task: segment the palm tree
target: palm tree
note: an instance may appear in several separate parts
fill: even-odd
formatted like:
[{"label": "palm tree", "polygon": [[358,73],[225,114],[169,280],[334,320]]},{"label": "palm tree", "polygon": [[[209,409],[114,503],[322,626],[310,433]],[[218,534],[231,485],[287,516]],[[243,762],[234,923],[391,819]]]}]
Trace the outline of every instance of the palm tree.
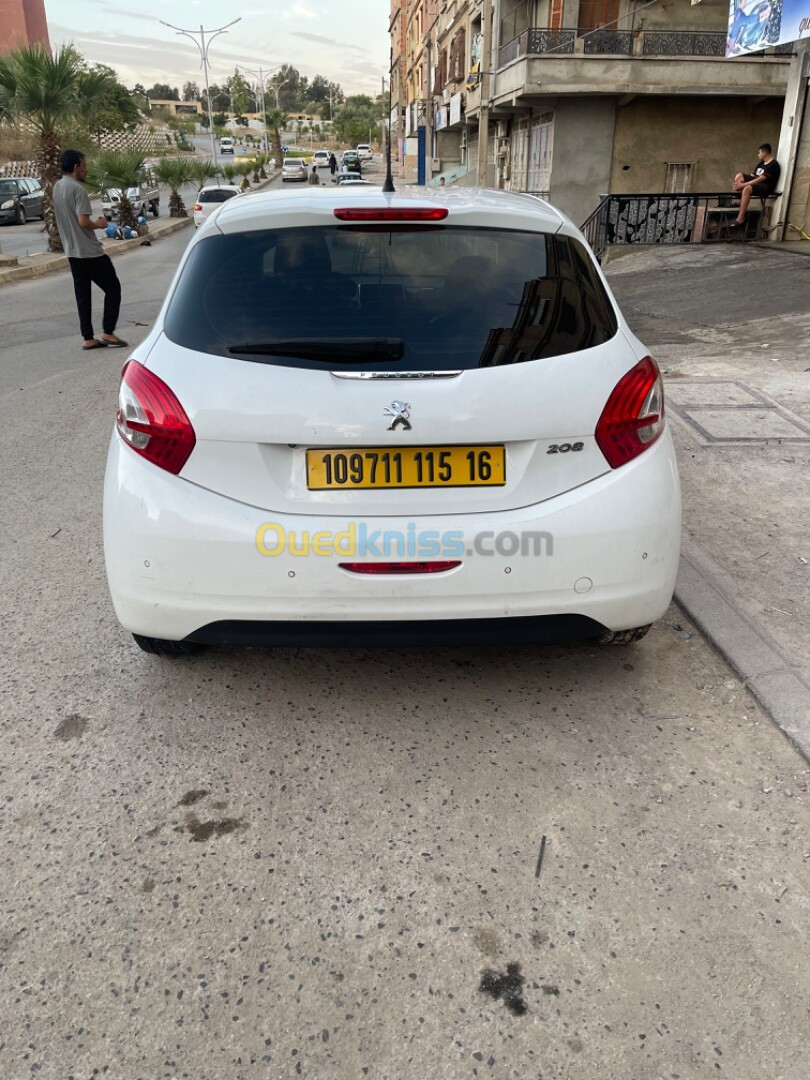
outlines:
[{"label": "palm tree", "polygon": [[180,188],[196,179],[195,170],[198,164],[193,159],[177,157],[173,158],[167,157],[160,160],[154,171],[159,182],[169,187],[171,191],[169,202],[169,216],[173,218],[186,218],[188,214],[180,192]]},{"label": "palm tree", "polygon": [[221,172],[225,180],[230,184],[235,184],[237,173],[237,169],[234,163],[229,163],[220,165]]},{"label": "palm tree", "polygon": [[115,84],[114,74],[103,70],[87,71],[79,54],[70,45],[49,54],[40,44],[22,47],[0,57],[0,121],[27,127],[33,130],[39,142],[44,198],[44,215],[51,251],[63,251],[56,224],[52,200],[53,185],[60,177],[61,134],[88,113],[113,95]]},{"label": "palm tree", "polygon": [[192,163],[193,178],[201,187],[205,185],[207,181],[214,179],[220,175],[221,171],[220,167],[211,158],[202,160],[193,160]]},{"label": "palm tree", "polygon": [[243,190],[248,190],[250,187],[249,175],[254,171],[254,163],[252,159],[242,158],[236,165],[236,172],[243,177],[241,186]]},{"label": "palm tree", "polygon": [[279,167],[283,159],[281,136],[281,131],[285,129],[289,119],[286,113],[278,109],[267,111],[265,117],[266,126],[273,129],[273,150],[277,167]]},{"label": "palm tree", "polygon": [[120,194],[118,221],[121,226],[136,227],[136,216],[128,196],[128,189],[138,187],[143,178],[145,162],[145,155],[140,150],[108,150],[98,152],[88,163],[88,183],[95,190],[100,192],[113,188],[118,190]]}]

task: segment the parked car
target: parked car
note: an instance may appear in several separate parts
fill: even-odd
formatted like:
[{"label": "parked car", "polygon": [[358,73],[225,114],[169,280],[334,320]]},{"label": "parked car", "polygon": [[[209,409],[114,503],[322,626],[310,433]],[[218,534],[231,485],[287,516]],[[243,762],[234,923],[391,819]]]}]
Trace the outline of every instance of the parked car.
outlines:
[{"label": "parked car", "polygon": [[330,152],[322,149],[314,152],[312,156],[312,164],[316,166],[320,169],[328,169],[330,164]]},{"label": "parked car", "polygon": [[669,606],[679,562],[680,489],[658,366],[624,320],[580,231],[547,203],[504,191],[409,189],[395,194],[330,186],[296,196],[294,214],[286,192],[262,192],[221,205],[216,224],[192,236],[162,311],[123,369],[104,491],[104,544],[110,592],[119,620],[146,652],[172,657],[208,644],[470,645],[584,638],[609,643],[635,642]]},{"label": "parked car", "polygon": [[[148,210],[156,219],[160,212],[160,189],[157,179],[151,171],[146,171],[138,186],[127,189],[127,196],[136,217],[145,216]],[[108,221],[115,221],[118,217],[120,205],[121,193],[120,189],[114,188],[102,189],[102,211]]]},{"label": "parked car", "polygon": [[360,157],[356,151],[346,151],[342,154],[341,163],[341,167],[342,171],[349,171],[362,176],[362,165]]},{"label": "parked car", "polygon": [[283,183],[294,181],[307,181],[307,168],[305,159],[301,158],[287,158],[283,161],[281,173]]},{"label": "parked car", "polygon": [[240,186],[228,184],[202,186],[197,197],[193,210],[194,221],[195,227],[199,227],[221,204],[241,194]]},{"label": "parked car", "polygon": [[32,177],[0,177],[0,223],[25,224],[27,220],[38,218],[44,219],[44,196],[40,181]]},{"label": "parked car", "polygon": [[359,144],[356,148],[358,155],[362,161],[373,160],[373,152],[369,144]]},{"label": "parked car", "polygon": [[342,187],[350,185],[357,187],[360,186],[373,186],[370,181],[364,179],[353,172],[340,170],[332,180],[337,183]]}]

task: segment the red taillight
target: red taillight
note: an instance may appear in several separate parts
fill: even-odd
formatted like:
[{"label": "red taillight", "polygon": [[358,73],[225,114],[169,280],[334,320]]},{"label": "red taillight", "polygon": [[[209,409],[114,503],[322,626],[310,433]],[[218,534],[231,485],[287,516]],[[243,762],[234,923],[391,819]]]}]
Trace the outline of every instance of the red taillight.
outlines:
[{"label": "red taillight", "polygon": [[194,211],[200,211],[203,209],[202,204],[196,202],[193,208]]},{"label": "red taillight", "polygon": [[448,216],[448,209],[443,207],[416,208],[379,208],[364,207],[360,208],[334,208],[334,216],[340,220],[349,221],[437,221],[442,220]]},{"label": "red taillight", "polygon": [[177,398],[164,382],[136,361],[129,361],[124,368],[119,391],[119,405],[116,419],[118,431],[122,438],[132,449],[155,465],[175,475],[181,471],[194,447],[196,439],[191,423]]},{"label": "red taillight", "polygon": [[380,574],[415,574],[438,573],[453,569],[461,564],[460,560],[452,561],[447,560],[443,561],[415,562],[361,562],[339,563],[340,568],[354,573],[375,575]]},{"label": "red taillight", "polygon": [[612,468],[617,468],[633,459],[655,442],[664,429],[664,405],[662,379],[657,365],[651,357],[646,357],[622,377],[610,395],[597,424],[595,434],[597,444]]}]

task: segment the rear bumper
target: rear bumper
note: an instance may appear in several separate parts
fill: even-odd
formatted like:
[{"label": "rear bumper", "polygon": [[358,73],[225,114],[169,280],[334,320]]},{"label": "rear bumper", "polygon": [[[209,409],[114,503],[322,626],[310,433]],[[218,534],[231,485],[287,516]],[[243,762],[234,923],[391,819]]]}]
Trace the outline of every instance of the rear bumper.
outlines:
[{"label": "rear bumper", "polygon": [[[252,629],[234,629],[232,624],[270,624],[276,640],[297,641],[306,623],[316,637],[328,623],[331,631],[366,624],[402,628],[402,637],[413,637],[403,623],[418,624],[424,642],[424,623],[436,623],[438,636],[461,620],[489,620],[492,637],[495,621],[546,618],[549,630],[560,617],[582,618],[599,628],[621,630],[648,624],[661,616],[671,600],[679,556],[680,496],[674,455],[668,431],[650,450],[625,467],[541,504],[507,512],[359,520],[354,526],[408,538],[412,532],[455,536],[461,565],[444,573],[409,576],[353,574],[340,567],[349,552],[294,554],[286,547],[277,554],[261,554],[256,537],[267,523],[300,541],[304,533],[345,533],[351,523],[344,516],[278,515],[228,499],[150,466],[113,435],[105,480],[104,539],[109,586],[118,618],[131,632],[165,639],[229,640]],[[389,549],[387,560],[411,558],[396,540]],[[509,554],[497,553],[494,538],[508,534],[522,539],[516,551],[513,539],[498,546]],[[385,552],[353,554],[356,561],[386,561]],[[549,540],[522,544],[525,533],[542,533]],[[268,627],[255,625],[256,636],[268,641]],[[450,559],[446,550],[419,557]]]}]

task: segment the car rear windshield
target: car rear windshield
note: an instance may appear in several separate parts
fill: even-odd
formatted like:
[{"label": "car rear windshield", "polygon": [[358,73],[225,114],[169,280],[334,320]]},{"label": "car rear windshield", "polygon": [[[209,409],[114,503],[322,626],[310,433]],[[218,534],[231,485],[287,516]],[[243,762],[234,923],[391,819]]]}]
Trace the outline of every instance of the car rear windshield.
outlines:
[{"label": "car rear windshield", "polygon": [[[450,370],[504,365],[563,355],[600,345],[617,334],[617,318],[591,258],[577,239],[534,232],[445,226],[347,225],[282,229],[209,236],[191,250],[166,314],[165,333],[176,344],[201,352],[290,367],[362,370]],[[370,344],[381,342],[378,358]],[[352,342],[358,342],[357,355],[352,355]]]},{"label": "car rear windshield", "polygon": [[198,200],[201,203],[220,203],[228,200],[236,195],[236,192],[223,189],[212,189],[212,190],[200,192]]}]

